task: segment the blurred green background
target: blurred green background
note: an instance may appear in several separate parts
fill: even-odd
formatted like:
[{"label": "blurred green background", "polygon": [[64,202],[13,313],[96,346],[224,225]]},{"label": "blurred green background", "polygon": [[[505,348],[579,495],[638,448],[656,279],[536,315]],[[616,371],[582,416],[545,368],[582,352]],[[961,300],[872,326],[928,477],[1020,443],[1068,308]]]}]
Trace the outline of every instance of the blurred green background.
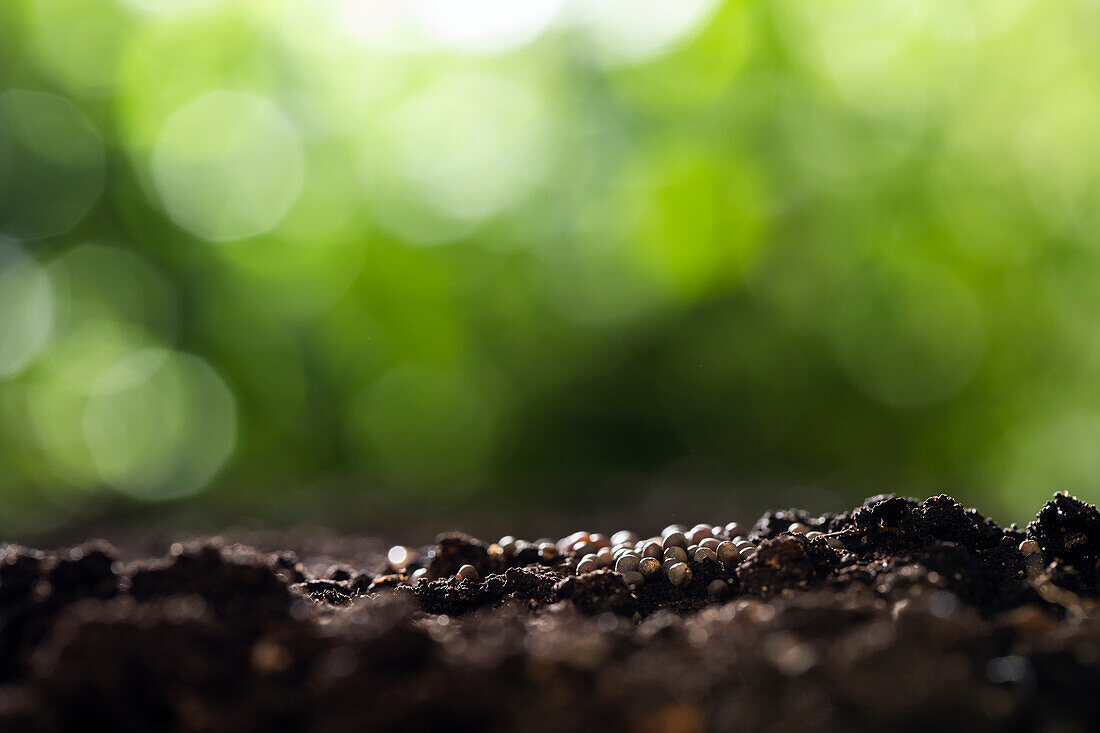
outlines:
[{"label": "blurred green background", "polygon": [[952,493],[1005,521],[1025,521],[1056,488],[1100,499],[1100,6],[1087,0],[813,0],[5,0],[0,18],[0,528],[15,534],[89,521],[120,521],[187,511],[206,516],[329,521],[546,505],[582,510],[704,490],[751,503],[837,508],[875,492]]}]

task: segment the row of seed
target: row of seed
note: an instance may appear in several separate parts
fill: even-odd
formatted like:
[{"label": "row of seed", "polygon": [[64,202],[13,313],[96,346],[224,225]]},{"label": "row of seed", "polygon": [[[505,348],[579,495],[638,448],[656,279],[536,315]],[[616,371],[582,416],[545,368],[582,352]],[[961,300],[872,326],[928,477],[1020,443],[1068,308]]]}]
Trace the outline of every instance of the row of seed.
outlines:
[{"label": "row of seed", "polygon": [[[576,574],[581,575],[602,569],[612,568],[622,574],[629,586],[638,587],[663,575],[675,586],[685,586],[691,582],[693,574],[689,563],[699,563],[709,560],[731,567],[753,555],[757,548],[747,538],[748,532],[737,521],[724,525],[698,524],[689,529],[681,524],[668,525],[659,535],[644,539],[629,530],[622,530],[610,536],[582,531],[575,532],[556,542],[546,539],[531,543],[507,535],[489,547],[490,554],[511,558],[522,552],[534,547],[541,562],[552,562],[564,554],[579,558],[575,567]],[[396,568],[412,558],[410,551],[403,547],[393,547],[389,554],[390,565]],[[793,523],[787,530],[813,540],[824,535],[802,523]],[[481,576],[473,565],[465,564],[457,571],[455,579],[476,581]],[[715,580],[708,589],[715,595],[726,590],[725,581]],[[419,568],[409,578],[414,584],[426,575],[427,569]],[[828,543],[837,549],[844,548],[835,537],[827,536]]]}]

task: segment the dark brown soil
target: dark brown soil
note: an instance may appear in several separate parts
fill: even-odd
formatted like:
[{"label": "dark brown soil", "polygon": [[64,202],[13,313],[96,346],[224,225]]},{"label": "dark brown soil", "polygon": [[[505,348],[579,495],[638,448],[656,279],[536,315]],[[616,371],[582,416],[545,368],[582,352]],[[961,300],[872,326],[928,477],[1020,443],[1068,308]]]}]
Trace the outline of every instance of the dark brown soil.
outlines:
[{"label": "dark brown soil", "polygon": [[[944,495],[923,501],[877,496],[851,512],[820,518],[793,511],[769,513],[752,529],[758,552],[732,568],[707,559],[695,566],[692,582],[677,589],[664,576],[633,589],[611,569],[575,576],[575,555],[542,561],[533,546],[509,556],[474,538],[450,534],[420,552],[428,577],[413,587],[405,575],[387,574],[382,556],[363,552],[338,564],[325,557],[266,552],[213,540],[174,546],[168,556],[123,562],[115,549],[98,543],[49,553],[12,545],[0,546],[0,729],[15,731],[102,730],[135,731],[366,730],[695,731],[1092,731],[1100,729],[1100,511],[1067,495],[1055,495],[1026,529],[1002,528]],[[455,581],[454,573],[467,562],[478,568],[480,581]],[[828,534],[812,539],[786,531],[794,521]],[[1042,551],[1026,556],[1018,548],[1024,539],[1035,539]],[[727,583],[720,599],[707,590],[717,578]]]}]

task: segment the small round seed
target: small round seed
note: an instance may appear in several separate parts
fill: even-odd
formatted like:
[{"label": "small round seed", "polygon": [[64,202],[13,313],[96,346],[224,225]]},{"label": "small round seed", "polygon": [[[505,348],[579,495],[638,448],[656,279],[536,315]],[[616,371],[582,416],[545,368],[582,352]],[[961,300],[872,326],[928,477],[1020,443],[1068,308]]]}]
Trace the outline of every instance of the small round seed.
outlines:
[{"label": "small round seed", "polygon": [[692,557],[693,561],[699,563],[706,560],[717,561],[717,556],[715,552],[708,547],[700,547],[694,554]]},{"label": "small round seed", "polygon": [[598,533],[594,533],[590,535],[589,540],[598,549],[611,546],[611,541],[606,535]]},{"label": "small round seed", "polygon": [[1029,556],[1041,552],[1041,548],[1037,541],[1030,539],[1026,539],[1021,542],[1018,549],[1025,556]]},{"label": "small round seed", "polygon": [[724,564],[729,565],[736,562],[739,556],[738,548],[731,542],[727,541],[719,544],[716,553],[718,560]]},{"label": "small round seed", "polygon": [[685,525],[679,524],[670,524],[664,528],[661,532],[661,536],[662,538],[666,537],[670,534],[677,532],[683,533],[686,529]]},{"label": "small round seed", "polygon": [[638,566],[638,572],[648,579],[655,576],[661,572],[661,562],[655,558],[651,557],[646,557],[641,559]]},{"label": "small round seed", "polygon": [[585,542],[589,541],[589,534],[584,531],[576,531],[562,538],[556,543],[555,543],[560,552],[565,552],[579,542]]},{"label": "small round seed", "polygon": [[670,546],[665,549],[664,556],[667,559],[673,559],[679,562],[685,562],[688,558],[686,550],[682,547],[676,546]]},{"label": "small round seed", "polygon": [[502,550],[506,556],[514,554],[516,550],[516,538],[512,536],[504,536],[496,543]]},{"label": "small round seed", "polygon": [[737,522],[731,522],[725,525],[725,533],[730,539],[747,536],[748,532]]},{"label": "small round seed", "polygon": [[734,546],[739,550],[743,549],[747,547],[754,547],[753,543],[747,540],[738,538],[732,541]]},{"label": "small round seed", "polygon": [[672,565],[668,570],[668,576],[671,583],[675,586],[682,586],[690,583],[692,576],[691,569],[684,563],[680,562]]},{"label": "small round seed", "polygon": [[807,525],[803,523],[797,523],[797,522],[790,525],[787,531],[797,534],[804,534],[810,531],[811,528]]},{"label": "small round seed", "polygon": [[739,552],[739,557],[742,561],[747,559],[751,557],[755,554],[756,550],[754,547],[744,547]]},{"label": "small round seed", "polygon": [[410,584],[414,586],[425,580],[428,572],[427,568],[419,568],[412,573],[409,578]]},{"label": "small round seed", "polygon": [[699,544],[705,539],[713,536],[712,533],[712,526],[705,524],[696,524],[691,530],[688,536],[692,544]]},{"label": "small round seed", "polygon": [[540,559],[548,562],[556,559],[559,555],[559,551],[556,545],[551,542],[544,542],[539,545],[538,550]]},{"label": "small round seed", "polygon": [[611,537],[611,541],[613,545],[628,544],[636,544],[640,538],[636,533],[628,530],[621,530],[614,533]]},{"label": "small round seed", "polygon": [[663,547],[667,549],[667,548],[675,546],[682,547],[686,547],[687,544],[685,535],[679,531],[673,531],[665,536],[663,540]]},{"label": "small round seed", "polygon": [[638,569],[640,561],[637,555],[631,554],[625,554],[620,557],[616,563],[615,568],[616,571],[621,573],[634,572]]},{"label": "small round seed", "polygon": [[845,546],[839,538],[835,536],[827,536],[826,539],[827,544],[834,549],[839,550],[846,550]]},{"label": "small round seed", "polygon": [[699,543],[701,547],[706,547],[716,552],[718,547],[721,543],[719,539],[712,537],[705,539],[700,543]]},{"label": "small round seed", "polygon": [[576,572],[578,575],[592,572],[598,569],[598,563],[595,554],[591,554],[586,556],[576,565]]},{"label": "small round seed", "polygon": [[806,538],[810,540],[813,540],[824,535],[819,531],[810,531],[805,534]]},{"label": "small round seed", "polygon": [[720,579],[716,579],[707,585],[708,595],[714,598],[720,598],[725,597],[728,592],[729,588],[728,584],[724,581]]},{"label": "small round seed", "polygon": [[686,551],[689,558],[693,557],[695,553],[699,548],[699,545],[693,544],[686,548]]},{"label": "small round seed", "polygon": [[664,573],[667,574],[668,570],[674,565],[679,563],[680,561],[670,558],[664,560],[661,564],[661,568]]},{"label": "small round seed", "polygon": [[630,586],[633,587],[644,585],[645,579],[642,574],[636,571],[630,571],[623,574],[624,581]]},{"label": "small round seed", "polygon": [[593,554],[599,549],[592,541],[579,540],[567,549],[572,554],[582,555]]},{"label": "small round seed", "polygon": [[663,554],[662,544],[654,541],[649,541],[643,545],[641,553],[644,557],[657,558],[661,558]]},{"label": "small round seed", "polygon": [[475,581],[479,580],[479,574],[476,568],[470,564],[466,564],[461,566],[456,574],[456,578],[460,581],[468,580]]},{"label": "small round seed", "polygon": [[596,559],[599,566],[604,568],[608,567],[612,567],[616,559],[610,548],[602,548],[596,552]]}]

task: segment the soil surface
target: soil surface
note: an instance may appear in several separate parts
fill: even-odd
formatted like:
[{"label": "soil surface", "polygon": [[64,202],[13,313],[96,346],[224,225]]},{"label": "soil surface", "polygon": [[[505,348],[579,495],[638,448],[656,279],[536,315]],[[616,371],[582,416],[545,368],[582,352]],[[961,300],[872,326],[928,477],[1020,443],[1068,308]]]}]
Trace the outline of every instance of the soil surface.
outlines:
[{"label": "soil surface", "polygon": [[[1100,730],[1100,511],[1072,497],[1059,493],[1026,528],[1003,528],[944,495],[922,501],[882,495],[847,513],[817,517],[796,510],[768,513],[748,533],[755,550],[725,565],[708,556],[692,565],[690,581],[675,587],[665,572],[633,585],[611,568],[576,574],[584,549],[540,552],[538,544],[490,543],[451,533],[393,563],[369,540],[340,552],[267,552],[215,538],[175,544],[164,557],[130,557],[101,542],[46,553],[17,545],[0,545],[0,731],[498,730],[503,731],[781,731],[940,730],[1069,732]],[[454,577],[463,564],[473,566],[478,579]]]}]

